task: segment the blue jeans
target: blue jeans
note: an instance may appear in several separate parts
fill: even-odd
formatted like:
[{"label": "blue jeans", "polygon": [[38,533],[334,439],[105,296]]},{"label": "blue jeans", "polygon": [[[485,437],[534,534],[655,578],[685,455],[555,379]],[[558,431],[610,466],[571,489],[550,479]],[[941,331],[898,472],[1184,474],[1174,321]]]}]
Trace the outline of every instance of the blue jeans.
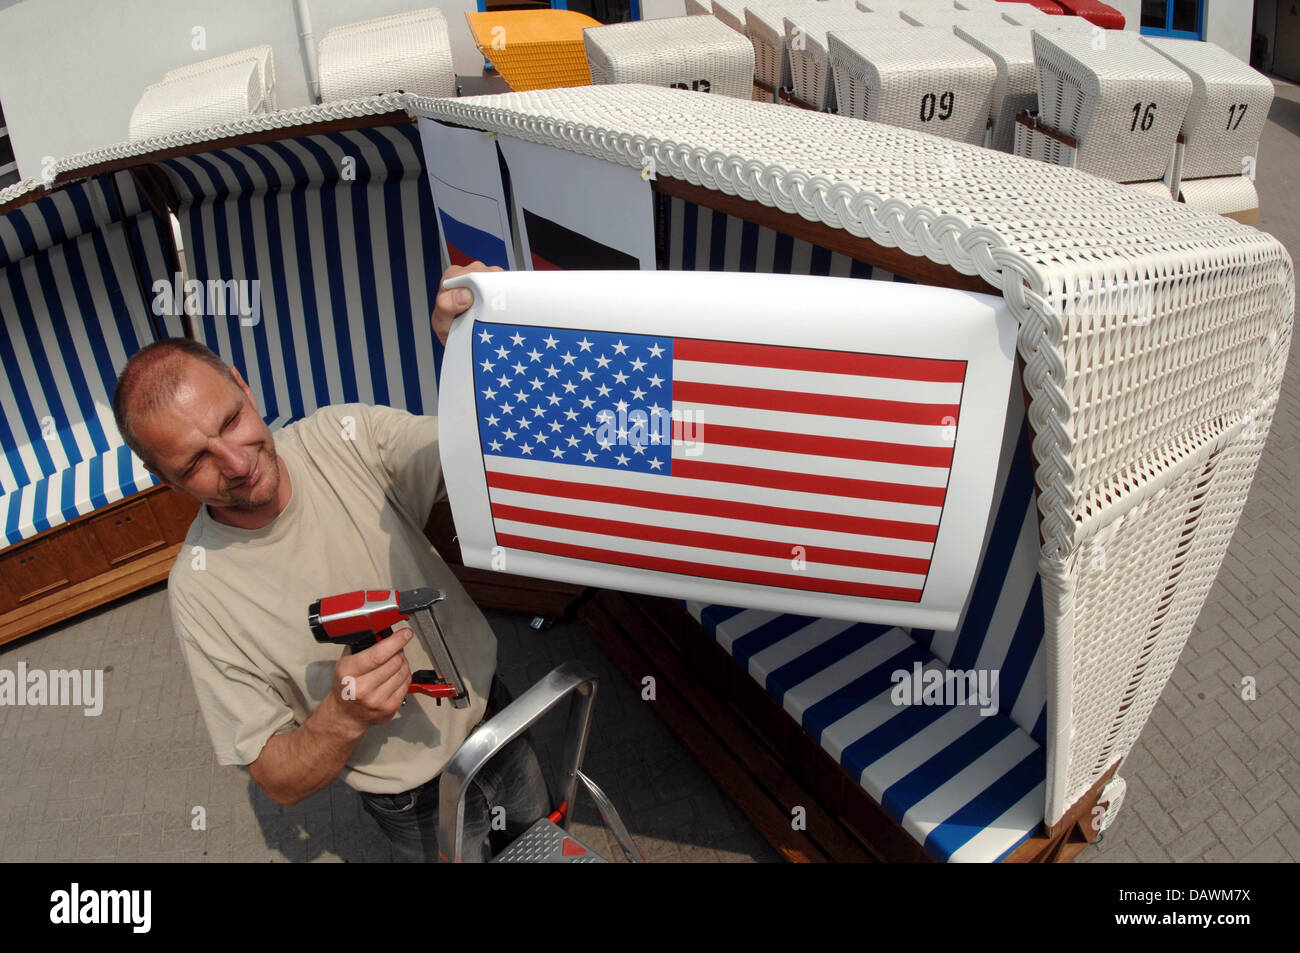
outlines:
[{"label": "blue jeans", "polygon": [[[462,860],[466,862],[485,862],[552,809],[550,795],[536,754],[525,733],[497,753],[482,769],[470,784],[465,798],[464,829]],[[391,842],[398,860],[408,862],[437,862],[439,858],[438,841],[439,775],[422,786],[399,794],[385,795],[361,792],[363,808],[374,818]],[[500,807],[499,820],[494,829],[493,809]],[[493,703],[498,701],[498,687],[493,683]],[[504,704],[495,705],[498,712]]]}]

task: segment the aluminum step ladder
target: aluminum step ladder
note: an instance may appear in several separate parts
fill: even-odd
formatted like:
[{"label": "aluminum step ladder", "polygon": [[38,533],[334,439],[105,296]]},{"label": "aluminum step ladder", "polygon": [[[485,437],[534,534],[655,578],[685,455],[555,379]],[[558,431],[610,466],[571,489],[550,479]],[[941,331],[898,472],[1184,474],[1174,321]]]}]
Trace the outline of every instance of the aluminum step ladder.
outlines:
[{"label": "aluminum step ladder", "polygon": [[569,833],[579,781],[591,795],[604,821],[629,862],[639,863],[644,861],[610,799],[581,769],[589,737],[598,679],[579,662],[571,661],[558,666],[470,735],[442,771],[439,787],[439,849],[444,860],[455,863],[463,860],[465,799],[471,782],[490,758],[542,718],[561,701],[576,692],[565,734],[564,765],[561,779],[564,795],[557,810],[539,819],[503,851],[491,859],[495,863],[599,863],[610,862]]}]

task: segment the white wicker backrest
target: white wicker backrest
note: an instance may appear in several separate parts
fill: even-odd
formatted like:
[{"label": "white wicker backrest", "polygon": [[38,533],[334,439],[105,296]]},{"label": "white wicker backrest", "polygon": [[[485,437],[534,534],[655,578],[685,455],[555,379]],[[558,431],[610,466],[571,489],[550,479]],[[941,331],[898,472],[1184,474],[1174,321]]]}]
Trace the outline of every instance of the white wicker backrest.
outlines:
[{"label": "white wicker backrest", "polygon": [[1035,111],[1037,107],[1037,74],[1030,28],[1010,25],[998,25],[987,23],[976,25],[959,24],[954,28],[957,35],[989,56],[995,64],[998,73],[993,90],[991,104],[993,129],[990,147],[1010,153],[1013,147],[1016,115],[1024,111]]},{"label": "white wicker backrest", "polygon": [[712,0],[712,15],[739,33],[748,35],[746,23],[746,9],[751,8],[761,8],[767,6],[778,6],[784,8],[795,2],[810,3],[819,1],[817,0]]},{"label": "white wicker backrest", "polygon": [[199,74],[251,59],[257,64],[265,112],[276,110],[275,87],[276,87],[273,52],[270,45],[258,46],[179,67],[164,73],[163,80],[178,79]]},{"label": "white wicker backrest", "polygon": [[592,68],[593,83],[646,83],[687,89],[749,100],[753,95],[754,49],[746,39],[713,17],[679,17],[620,23],[584,29],[583,35],[588,61]]},{"label": "white wicker backrest", "polygon": [[1047,14],[1030,4],[1022,2],[999,2],[997,6],[999,15],[1008,22],[1014,25],[1021,25],[1030,26],[1037,29],[1052,29],[1052,21],[1068,18],[1064,16]]},{"label": "white wicker backrest", "polygon": [[1035,20],[1031,25],[1033,29],[1044,30],[1048,32],[1057,31],[1072,32],[1090,35],[1099,35],[1104,34],[1104,30],[1082,17],[1069,15],[1048,15],[1044,14],[1042,20]]},{"label": "white wicker backrest", "polygon": [[1131,748],[1168,678],[1223,558],[1268,434],[1290,345],[1295,310],[1292,260],[1277,240],[1250,227],[1072,170],[883,125],[772,105],[641,86],[591,87],[410,103],[418,114],[553,146],[638,169],[651,159],[659,175],[748,199],[983,278],[1001,292],[1020,322],[1019,347],[1027,387],[1041,522],[1049,711],[1046,821],[1052,824]]},{"label": "white wicker backrest", "polygon": [[1040,117],[1045,123],[1079,139],[1076,168],[1122,182],[1148,181],[1162,177],[1171,163],[1177,138],[1192,95],[1192,82],[1183,70],[1145,44],[1135,32],[1105,31],[1100,44],[1095,36],[1069,32],[1034,32],[1033,39],[1037,65]]},{"label": "white wicker backrest", "polygon": [[901,18],[910,25],[929,27],[939,27],[950,29],[958,24],[976,24],[988,22],[988,18],[982,12],[951,9],[911,8],[900,11]]},{"label": "white wicker backrest", "polygon": [[838,97],[851,96],[853,84],[862,84],[869,90],[866,113],[858,117],[981,146],[990,116],[992,93],[998,70],[990,57],[945,28],[905,27],[891,30],[834,30],[829,39]]},{"label": "white wicker backrest", "polygon": [[432,97],[456,95],[457,90],[447,22],[440,9],[435,7],[360,22],[330,29],[320,41],[318,56],[322,102],[331,102],[403,91],[410,94]]},{"label": "white wicker backrest", "polygon": [[1182,170],[1182,178],[1241,175],[1256,154],[1274,94],[1271,81],[1219,46],[1205,41],[1144,37],[1144,42],[1187,72],[1193,84],[1193,96],[1181,129],[1185,139]]},{"label": "white wicker backrest", "polygon": [[198,72],[147,86],[134,108],[129,123],[128,138],[133,141],[210,127],[265,112],[258,66],[253,59],[243,59],[218,68]]},{"label": "white wicker backrest", "polygon": [[793,92],[797,98],[818,109],[836,109],[827,35],[833,29],[896,28],[911,29],[901,19],[885,14],[865,13],[855,8],[839,5],[830,9],[828,4],[818,3],[787,14],[785,20],[785,41],[789,53]]},{"label": "white wicker backrest", "polygon": [[[809,5],[805,0],[775,0],[771,3],[747,4],[744,11],[747,34],[755,50],[756,64],[756,74],[761,81],[770,86],[791,87],[792,81],[788,48],[786,43],[785,16]],[[827,4],[836,7],[854,7],[852,0],[818,0],[817,5]]]}]

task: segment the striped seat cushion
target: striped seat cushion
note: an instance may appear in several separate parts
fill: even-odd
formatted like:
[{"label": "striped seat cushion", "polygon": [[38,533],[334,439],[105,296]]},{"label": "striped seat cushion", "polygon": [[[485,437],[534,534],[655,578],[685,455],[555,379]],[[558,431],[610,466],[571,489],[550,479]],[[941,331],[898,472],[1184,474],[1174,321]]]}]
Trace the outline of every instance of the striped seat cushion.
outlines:
[{"label": "striped seat cushion", "polygon": [[945,665],[900,628],[688,603],[688,610],[717,641],[931,856],[941,861],[987,862],[1002,859],[1036,830],[1043,820],[1046,763],[1044,748],[1000,711],[985,715],[973,704],[897,704],[895,697],[902,675],[911,679],[916,671],[946,671]]}]

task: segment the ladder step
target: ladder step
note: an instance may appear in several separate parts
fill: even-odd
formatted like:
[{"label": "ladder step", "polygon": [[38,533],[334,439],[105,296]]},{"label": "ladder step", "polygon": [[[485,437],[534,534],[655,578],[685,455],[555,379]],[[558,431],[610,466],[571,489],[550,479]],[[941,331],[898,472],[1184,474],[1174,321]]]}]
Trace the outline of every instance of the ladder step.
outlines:
[{"label": "ladder step", "polygon": [[607,860],[579,841],[555,823],[544,817],[539,820],[500,854],[491,859],[493,863],[607,863]]}]

